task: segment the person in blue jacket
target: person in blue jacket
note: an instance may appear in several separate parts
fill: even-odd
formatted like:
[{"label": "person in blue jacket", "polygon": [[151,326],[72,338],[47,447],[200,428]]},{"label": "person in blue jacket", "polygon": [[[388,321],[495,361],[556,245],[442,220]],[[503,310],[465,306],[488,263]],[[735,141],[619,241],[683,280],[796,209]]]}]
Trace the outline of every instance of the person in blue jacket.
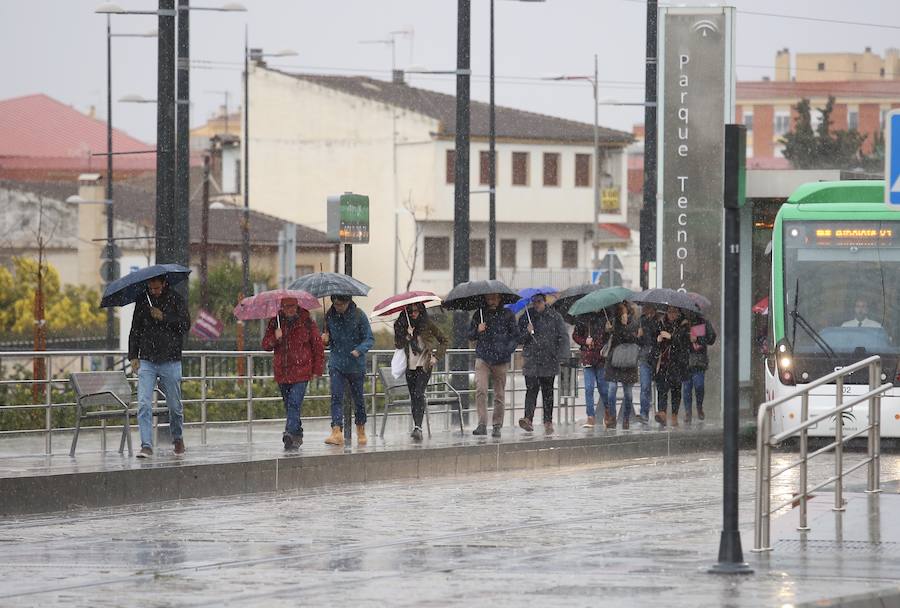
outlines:
[{"label": "person in blue jacket", "polygon": [[478,423],[473,435],[486,435],[488,381],[492,383],[494,389],[492,424],[492,437],[500,438],[504,414],[506,377],[510,362],[510,358],[517,346],[519,334],[514,313],[500,305],[501,299],[499,294],[484,295],[484,306],[474,313],[471,321],[468,338],[471,342],[475,342],[476,357],[475,361],[476,403]]},{"label": "person in blue jacket", "polygon": [[358,444],[364,446],[367,442],[365,427],[367,418],[363,394],[366,368],[366,354],[375,343],[367,316],[357,307],[350,296],[335,295],[331,297],[332,305],[325,315],[325,331],[322,335],[323,344],[329,348],[328,366],[331,390],[332,433],[324,442],[331,445],[343,445],[343,415],[342,402],[348,388],[355,406],[356,427]]}]

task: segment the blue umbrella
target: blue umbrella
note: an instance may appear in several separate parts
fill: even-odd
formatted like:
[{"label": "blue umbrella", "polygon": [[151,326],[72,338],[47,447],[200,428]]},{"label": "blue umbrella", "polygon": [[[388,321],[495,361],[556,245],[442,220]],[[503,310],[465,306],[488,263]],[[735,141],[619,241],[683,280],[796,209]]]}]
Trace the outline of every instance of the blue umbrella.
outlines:
[{"label": "blue umbrella", "polygon": [[187,279],[191,271],[189,268],[176,264],[158,264],[131,272],[108,285],[104,291],[100,306],[105,307],[123,306],[133,303],[146,292],[146,282],[151,278],[163,277],[171,287]]},{"label": "blue umbrella", "polygon": [[544,287],[530,288],[526,288],[519,291],[518,294],[521,299],[511,304],[507,304],[506,308],[517,314],[526,309],[532,298],[536,295],[555,295],[560,291],[550,286],[542,286]]}]

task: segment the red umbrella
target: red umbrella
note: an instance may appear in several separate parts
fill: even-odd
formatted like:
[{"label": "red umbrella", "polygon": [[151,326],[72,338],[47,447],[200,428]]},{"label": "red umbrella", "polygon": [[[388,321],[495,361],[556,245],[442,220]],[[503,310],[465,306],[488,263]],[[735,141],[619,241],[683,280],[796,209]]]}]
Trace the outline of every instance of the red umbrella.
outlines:
[{"label": "red umbrella", "polygon": [[439,306],[442,302],[441,298],[432,292],[424,291],[410,291],[392,296],[379,303],[374,309],[371,316],[373,318],[384,318],[400,312],[408,305],[416,303],[422,303],[427,307]]},{"label": "red umbrella", "polygon": [[234,315],[241,320],[267,319],[277,317],[282,300],[290,298],[296,299],[300,307],[306,310],[311,310],[320,307],[319,301],[307,291],[279,289],[259,293],[251,297],[245,298],[234,308]]},{"label": "red umbrella", "polygon": [[768,315],[769,311],[769,300],[768,295],[753,305],[752,309],[751,309],[753,313],[764,315]]}]

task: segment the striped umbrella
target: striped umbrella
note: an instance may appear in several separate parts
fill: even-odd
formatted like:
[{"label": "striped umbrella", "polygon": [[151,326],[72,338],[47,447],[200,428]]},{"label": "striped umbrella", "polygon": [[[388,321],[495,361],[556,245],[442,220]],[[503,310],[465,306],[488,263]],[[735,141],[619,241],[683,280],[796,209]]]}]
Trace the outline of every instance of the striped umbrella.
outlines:
[{"label": "striped umbrella", "polygon": [[410,304],[421,303],[427,308],[438,306],[442,303],[441,298],[432,292],[424,291],[408,291],[388,298],[376,305],[371,315],[371,319],[376,319],[383,320],[402,311]]}]

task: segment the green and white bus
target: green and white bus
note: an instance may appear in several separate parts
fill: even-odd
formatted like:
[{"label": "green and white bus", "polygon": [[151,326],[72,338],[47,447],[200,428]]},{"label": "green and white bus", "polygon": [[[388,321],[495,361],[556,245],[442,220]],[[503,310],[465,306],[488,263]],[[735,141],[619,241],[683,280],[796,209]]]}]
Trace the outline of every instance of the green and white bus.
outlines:
[{"label": "green and white bus", "polygon": [[[769,355],[766,366],[766,393],[768,401],[785,395],[802,385],[875,353],[883,357],[883,380],[896,381],[900,350],[900,214],[884,205],[884,181],[844,181],[806,184],[798,188],[779,210],[774,224],[772,248],[772,276],[769,301]],[[882,400],[882,437],[900,437],[900,389],[892,389]],[[816,416],[835,406],[835,383],[814,389],[809,400],[809,417]],[[775,410],[773,428],[778,432],[788,430],[800,422],[800,398]],[[863,403],[843,416],[846,435],[868,425],[867,406]],[[857,395],[867,392],[869,374],[864,370],[845,379],[844,394]],[[810,429],[809,436],[834,436],[835,422],[833,418]]]}]

